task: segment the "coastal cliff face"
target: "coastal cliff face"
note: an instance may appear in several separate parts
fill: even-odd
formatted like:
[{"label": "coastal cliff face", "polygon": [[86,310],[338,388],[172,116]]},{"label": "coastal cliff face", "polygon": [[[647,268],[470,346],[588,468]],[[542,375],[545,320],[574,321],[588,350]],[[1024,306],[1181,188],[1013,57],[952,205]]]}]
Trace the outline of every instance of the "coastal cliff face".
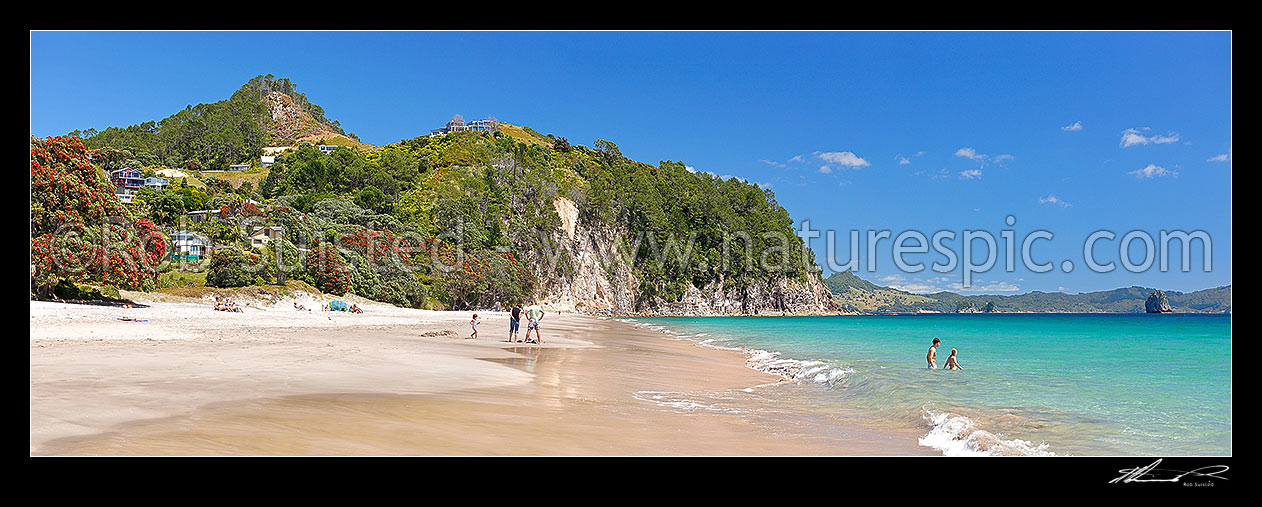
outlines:
[{"label": "coastal cliff face", "polygon": [[839,313],[818,275],[813,275],[805,283],[795,280],[783,280],[755,284],[743,290],[732,289],[724,291],[720,281],[714,281],[701,288],[689,287],[685,295],[680,301],[668,302],[659,298],[649,301],[642,301],[636,313],[641,315],[682,316],[818,315]]},{"label": "coastal cliff face", "polygon": [[[556,310],[602,315],[675,316],[814,315],[840,313],[818,273],[809,275],[806,282],[790,279],[753,284],[743,289],[724,289],[722,280],[714,280],[702,287],[688,286],[683,297],[676,301],[668,301],[660,297],[642,298],[640,289],[641,283],[626,256],[620,254],[615,246],[618,238],[627,236],[629,232],[604,224],[591,225],[582,221],[576,204],[563,196],[554,199],[554,208],[561,220],[560,230],[554,236],[557,257],[563,260],[566,268],[550,270],[555,274],[542,281],[543,303]],[[535,268],[541,272],[548,271],[543,259],[532,259]]]}]

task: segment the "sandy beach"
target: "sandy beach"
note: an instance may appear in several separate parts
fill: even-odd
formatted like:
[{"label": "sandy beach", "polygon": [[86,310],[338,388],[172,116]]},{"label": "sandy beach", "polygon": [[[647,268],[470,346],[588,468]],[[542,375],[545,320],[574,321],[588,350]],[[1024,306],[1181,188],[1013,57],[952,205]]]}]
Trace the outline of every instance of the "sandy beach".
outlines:
[{"label": "sandy beach", "polygon": [[742,352],[707,348],[615,321],[574,314],[548,314],[543,321],[543,346],[506,342],[508,315],[481,311],[480,339],[468,339],[470,312],[436,312],[364,303],[365,314],[320,311],[319,300],[299,300],[314,312],[294,311],[290,300],[247,306],[242,313],[215,312],[207,301],[137,301],[147,307],[131,308],[40,302],[30,302],[31,455],[914,455],[937,454],[917,445],[915,431],[835,423],[812,416],[808,424],[790,408],[736,401],[719,407],[711,401],[772,386],[782,379],[746,367]]}]

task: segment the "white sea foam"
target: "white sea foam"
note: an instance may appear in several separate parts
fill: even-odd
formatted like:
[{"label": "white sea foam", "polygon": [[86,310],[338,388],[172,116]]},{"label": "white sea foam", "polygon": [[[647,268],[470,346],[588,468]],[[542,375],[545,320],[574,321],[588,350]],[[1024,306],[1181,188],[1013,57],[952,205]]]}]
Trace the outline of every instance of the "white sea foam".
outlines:
[{"label": "white sea foam", "polygon": [[795,382],[809,381],[817,383],[832,385],[854,371],[848,368],[834,366],[822,361],[803,360],[780,358],[781,353],[720,344],[731,340],[727,338],[709,338],[697,341],[710,333],[698,333],[690,335],[680,335],[663,326],[642,322],[629,318],[620,318],[611,320],[629,323],[637,327],[665,334],[671,339],[684,339],[693,341],[699,346],[713,349],[743,352],[746,358],[746,366],[761,372],[779,375]]},{"label": "white sea foam", "polygon": [[[964,416],[924,408],[921,416],[931,430],[917,441],[920,445],[937,449],[947,456],[1054,456],[1047,443],[1034,444],[1029,441],[1018,439],[1006,439],[978,427],[975,422]],[[663,326],[641,322],[627,318],[614,320],[630,323],[637,327],[665,334],[674,339],[687,339],[702,347],[743,352],[746,358],[746,366],[757,371],[778,375],[799,383],[806,381],[833,386],[855,370],[836,366],[824,361],[783,358],[779,352],[720,345],[727,338],[714,338],[695,340],[709,334],[678,335]],[[703,410],[714,412],[740,413],[736,410],[702,403],[686,398],[683,393],[639,391],[633,397],[678,410],[692,411]],[[762,384],[755,388],[772,386],[777,384]],[[744,388],[743,392],[753,392],[753,388]]]},{"label": "white sea foam", "polygon": [[691,399],[687,393],[654,391],[638,391],[632,395],[637,400],[652,402],[658,405],[688,412],[703,411],[733,414],[742,413],[736,409],[708,404]]},{"label": "white sea foam", "polygon": [[994,434],[980,428],[970,419],[964,416],[950,413],[924,409],[921,417],[931,426],[930,432],[917,440],[920,445],[940,450],[945,456],[1053,456],[1046,443],[1035,445],[1028,441],[1019,439],[1005,440]]},{"label": "white sea foam", "polygon": [[823,361],[781,358],[779,352],[771,352],[757,349],[751,350],[745,350],[747,366],[759,371],[782,376],[796,382],[807,381],[832,385],[854,371],[849,368],[837,367]]},{"label": "white sea foam", "polygon": [[744,349],[740,347],[732,347],[719,345],[714,342],[721,340],[715,339],[708,339],[697,342],[697,346],[722,350],[735,351],[743,351]]}]

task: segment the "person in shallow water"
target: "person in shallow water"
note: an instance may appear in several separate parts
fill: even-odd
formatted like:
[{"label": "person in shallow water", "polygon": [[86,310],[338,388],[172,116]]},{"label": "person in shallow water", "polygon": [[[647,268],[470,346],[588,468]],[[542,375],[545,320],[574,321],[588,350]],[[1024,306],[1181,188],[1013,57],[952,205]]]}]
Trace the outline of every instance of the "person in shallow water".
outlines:
[{"label": "person in shallow water", "polygon": [[940,339],[935,337],[932,342],[932,344],[927,353],[928,369],[936,369],[936,350],[940,343]]},{"label": "person in shallow water", "polygon": [[957,359],[957,350],[952,347],[950,355],[946,361],[945,369],[952,370],[962,370],[962,367],[958,364]]}]

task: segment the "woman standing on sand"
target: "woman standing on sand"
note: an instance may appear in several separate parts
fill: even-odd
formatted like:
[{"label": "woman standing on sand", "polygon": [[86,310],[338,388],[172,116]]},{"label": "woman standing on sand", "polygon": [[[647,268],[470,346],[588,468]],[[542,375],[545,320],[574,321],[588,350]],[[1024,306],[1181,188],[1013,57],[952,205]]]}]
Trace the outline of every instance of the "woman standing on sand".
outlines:
[{"label": "woman standing on sand", "polygon": [[477,333],[478,335],[477,326],[479,322],[477,314],[474,314],[470,322],[471,328],[472,328],[472,332],[468,339],[477,339]]}]

